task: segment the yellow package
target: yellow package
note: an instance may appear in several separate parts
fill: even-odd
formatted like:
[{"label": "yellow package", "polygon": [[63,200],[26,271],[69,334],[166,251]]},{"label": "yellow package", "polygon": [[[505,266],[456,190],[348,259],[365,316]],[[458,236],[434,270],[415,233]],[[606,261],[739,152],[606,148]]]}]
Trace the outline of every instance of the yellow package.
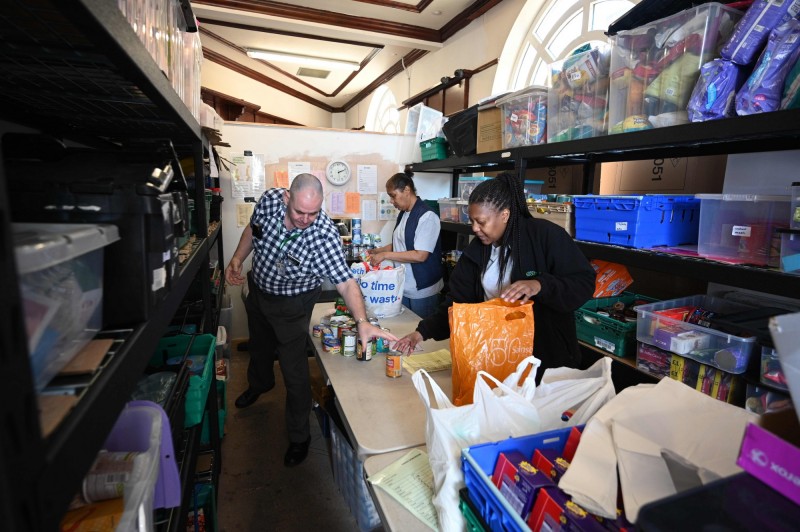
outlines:
[{"label": "yellow package", "polygon": [[61,519],[60,532],[114,532],[121,519],[124,512],[124,499],[121,497],[89,504],[69,512]]}]

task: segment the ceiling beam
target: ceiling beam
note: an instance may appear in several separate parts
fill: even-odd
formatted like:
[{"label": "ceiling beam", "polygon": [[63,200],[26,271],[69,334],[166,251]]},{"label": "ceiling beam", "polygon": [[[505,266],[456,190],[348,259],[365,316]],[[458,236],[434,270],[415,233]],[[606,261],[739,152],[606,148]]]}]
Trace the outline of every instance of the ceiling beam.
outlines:
[{"label": "ceiling beam", "polygon": [[415,49],[404,56],[402,60],[396,63],[379,76],[369,85],[364,88],[349,101],[340,108],[337,109],[333,112],[346,112],[368,96],[381,85],[389,81],[404,70],[429,53],[427,50]]},{"label": "ceiling beam", "polygon": [[213,25],[263,33],[265,33],[322,41],[357,46],[382,49],[384,44],[368,43],[366,42],[342,39],[315,34],[287,31],[251,25],[201,17],[197,20],[202,24]]},{"label": "ceiling beam", "polygon": [[385,7],[398,9],[416,13],[420,13],[431,4],[433,0],[422,0],[416,5],[390,0],[353,0],[363,3]]},{"label": "ceiling beam", "polygon": [[440,29],[440,42],[444,42],[462,29],[500,3],[503,0],[478,0],[470,6],[452,19]]},{"label": "ceiling beam", "polygon": [[271,78],[257,71],[247,67],[209,48],[203,47],[203,57],[224,67],[282,92],[326,111],[329,112],[335,112],[335,108],[311,97]]},{"label": "ceiling beam", "polygon": [[439,30],[384,20],[350,15],[301,6],[292,5],[268,0],[193,0],[195,5],[206,5],[257,14],[316,23],[407,38],[437,43],[442,43]]}]

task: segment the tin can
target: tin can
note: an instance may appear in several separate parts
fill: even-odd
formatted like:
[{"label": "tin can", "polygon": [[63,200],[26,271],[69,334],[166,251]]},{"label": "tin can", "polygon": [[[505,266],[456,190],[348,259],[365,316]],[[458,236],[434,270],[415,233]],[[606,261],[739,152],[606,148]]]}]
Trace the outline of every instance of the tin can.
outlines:
[{"label": "tin can", "polygon": [[332,321],[329,326],[331,333],[334,338],[339,338],[339,328],[340,326],[338,322],[334,322]]},{"label": "tin can", "polygon": [[342,345],[342,354],[347,357],[356,355],[357,334],[351,330],[347,330],[342,333],[341,347]]},{"label": "tin can", "polygon": [[322,332],[325,327],[325,326],[321,324],[316,324],[318,325],[314,325],[312,329],[312,333],[313,337],[320,338],[322,337]]},{"label": "tin can", "polygon": [[84,479],[82,489],[84,499],[88,502],[93,502],[115,498],[123,496],[125,483],[129,481],[133,471],[135,459],[139,453],[135,452],[113,452],[101,451]]},{"label": "tin can", "polygon": [[360,342],[357,342],[357,360],[362,361],[368,361],[372,359],[374,353],[375,345],[375,338],[370,338],[366,344],[365,349]]},{"label": "tin can", "polygon": [[386,376],[392,378],[397,378],[402,376],[402,354],[397,351],[390,351],[386,353]]},{"label": "tin can", "polygon": [[327,337],[327,336],[323,338],[322,345],[323,351],[327,352],[336,353],[341,353],[341,343],[339,339],[333,336]]},{"label": "tin can", "polygon": [[369,318],[368,319],[369,323],[375,326],[379,326],[379,321],[377,317],[371,317]]}]

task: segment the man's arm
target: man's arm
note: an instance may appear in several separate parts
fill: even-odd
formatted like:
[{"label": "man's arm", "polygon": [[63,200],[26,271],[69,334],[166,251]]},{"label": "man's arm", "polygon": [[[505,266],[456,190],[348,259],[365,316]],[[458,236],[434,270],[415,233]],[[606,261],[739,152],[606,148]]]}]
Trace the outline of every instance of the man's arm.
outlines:
[{"label": "man's arm", "polygon": [[381,337],[392,341],[396,341],[397,337],[390,333],[382,329],[371,324],[367,320],[366,309],[361,291],[355,279],[351,279],[336,285],[337,290],[344,299],[347,306],[354,319],[356,320],[359,337],[363,348],[366,348],[366,344],[371,337]]},{"label": "man's arm", "polygon": [[253,247],[252,238],[252,227],[248,224],[243,231],[236,249],[228,265],[225,270],[225,278],[228,283],[236,286],[241,285],[245,282],[245,278],[242,274],[243,263],[251,252]]}]

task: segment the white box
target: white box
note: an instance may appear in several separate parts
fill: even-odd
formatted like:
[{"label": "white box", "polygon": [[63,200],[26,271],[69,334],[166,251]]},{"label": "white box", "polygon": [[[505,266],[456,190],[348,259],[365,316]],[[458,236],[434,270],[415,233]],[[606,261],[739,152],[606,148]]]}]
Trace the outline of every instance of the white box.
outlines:
[{"label": "white box", "polygon": [[83,348],[102,327],[103,301],[103,248],[119,239],[117,227],[113,225],[75,224],[12,224],[17,269],[20,277],[20,292],[24,309],[29,352],[35,387],[39,391]]}]

